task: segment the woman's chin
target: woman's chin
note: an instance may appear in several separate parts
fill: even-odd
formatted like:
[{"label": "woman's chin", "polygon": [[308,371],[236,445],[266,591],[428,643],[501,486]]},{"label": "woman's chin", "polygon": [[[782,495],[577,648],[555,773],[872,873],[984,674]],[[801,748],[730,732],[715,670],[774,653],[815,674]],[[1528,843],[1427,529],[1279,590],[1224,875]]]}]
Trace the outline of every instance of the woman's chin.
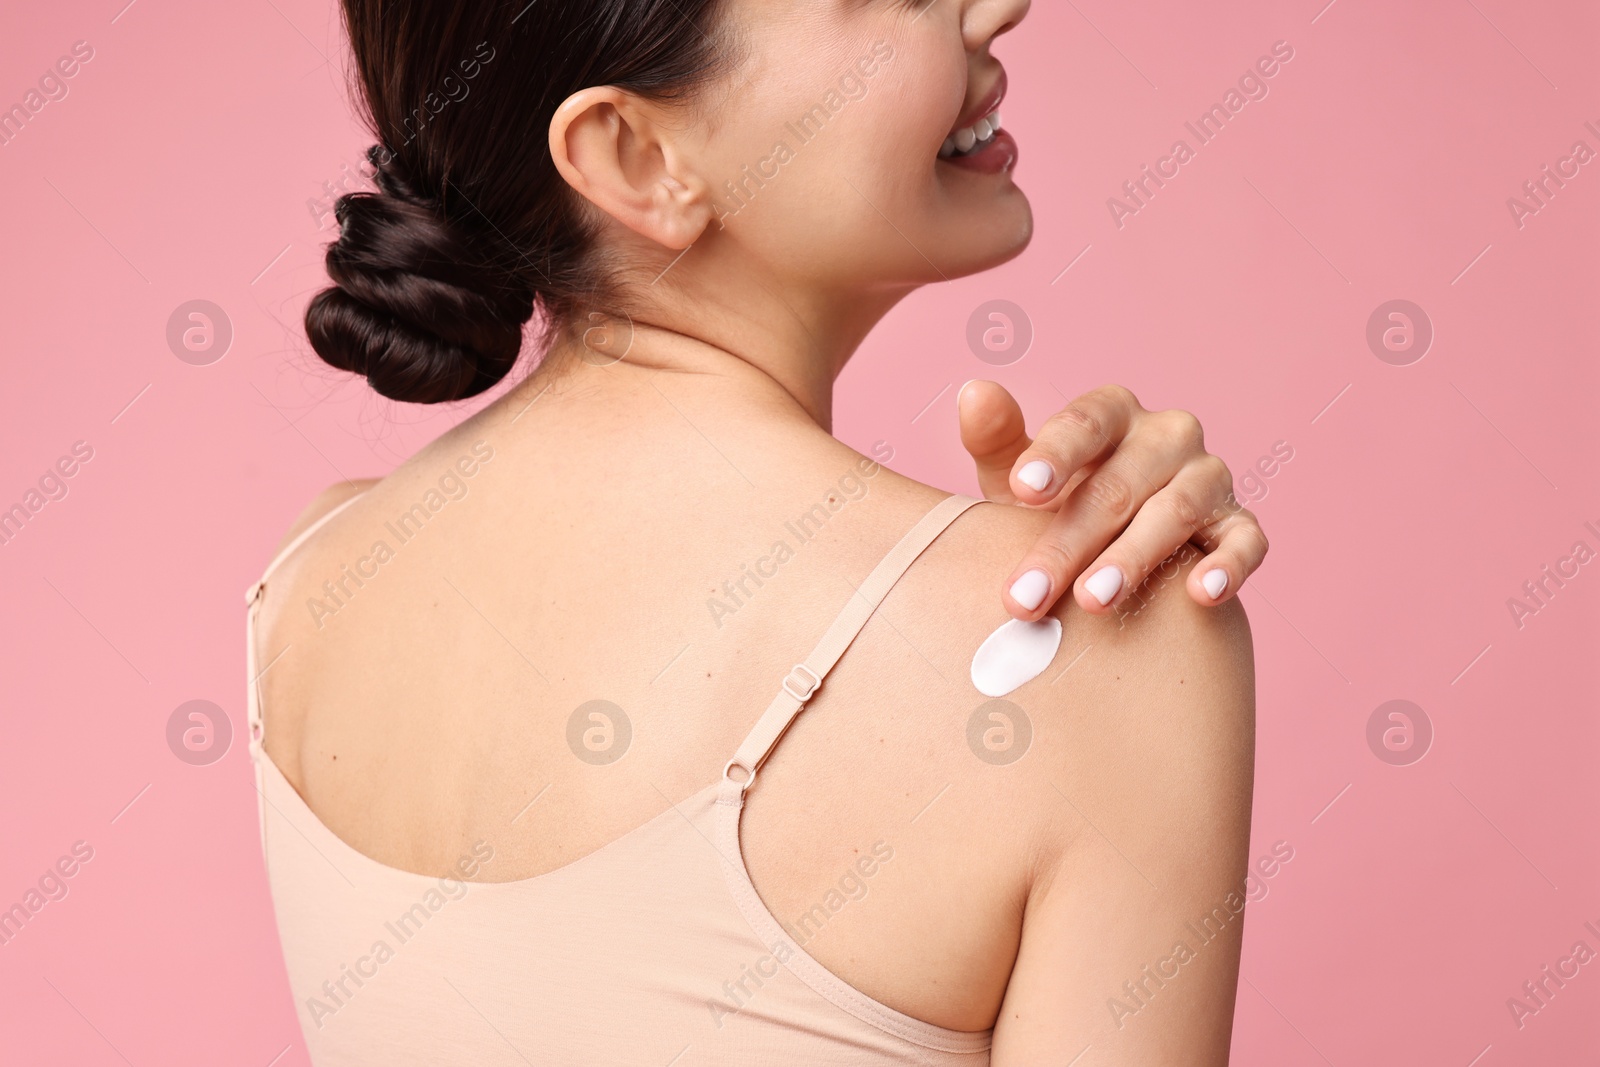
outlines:
[{"label": "woman's chin", "polygon": [[943,259],[934,258],[948,278],[967,276],[998,267],[1020,256],[1030,244],[1034,232],[1033,217],[1029,202],[1021,190],[1013,187],[1005,205],[987,215],[980,234],[968,235],[959,243],[952,242]]}]

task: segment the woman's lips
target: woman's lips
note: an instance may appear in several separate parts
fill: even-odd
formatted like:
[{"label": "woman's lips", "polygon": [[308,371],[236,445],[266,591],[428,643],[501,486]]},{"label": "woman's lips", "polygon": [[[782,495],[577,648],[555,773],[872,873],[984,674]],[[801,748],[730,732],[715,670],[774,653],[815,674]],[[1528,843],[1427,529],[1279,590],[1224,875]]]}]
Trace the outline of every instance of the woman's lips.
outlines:
[{"label": "woman's lips", "polygon": [[1008,79],[1003,66],[995,83],[988,92],[973,106],[967,109],[957,121],[949,134],[953,136],[956,131],[971,126],[999,109],[1008,89]]},{"label": "woman's lips", "polygon": [[[1000,119],[998,108],[1008,92],[1008,78],[1002,66],[991,88],[963,113],[956,126],[946,138],[938,153],[939,160],[983,173],[996,173],[1009,170],[1015,163],[1017,156],[1016,141],[1005,130],[998,128]],[[974,149],[974,134],[978,144]]]}]

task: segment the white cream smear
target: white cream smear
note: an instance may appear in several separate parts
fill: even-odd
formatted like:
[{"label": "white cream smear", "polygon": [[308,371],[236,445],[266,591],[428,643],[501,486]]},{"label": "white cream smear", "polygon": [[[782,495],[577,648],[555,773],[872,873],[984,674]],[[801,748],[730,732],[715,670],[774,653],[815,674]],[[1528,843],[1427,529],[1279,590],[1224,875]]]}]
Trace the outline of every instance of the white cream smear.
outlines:
[{"label": "white cream smear", "polygon": [[1004,696],[1042,673],[1052,661],[1059,647],[1062,629],[1059,619],[1048,616],[1033,622],[1009,620],[998,628],[984,641],[975,654],[971,668],[972,682],[979,691],[990,698]]}]

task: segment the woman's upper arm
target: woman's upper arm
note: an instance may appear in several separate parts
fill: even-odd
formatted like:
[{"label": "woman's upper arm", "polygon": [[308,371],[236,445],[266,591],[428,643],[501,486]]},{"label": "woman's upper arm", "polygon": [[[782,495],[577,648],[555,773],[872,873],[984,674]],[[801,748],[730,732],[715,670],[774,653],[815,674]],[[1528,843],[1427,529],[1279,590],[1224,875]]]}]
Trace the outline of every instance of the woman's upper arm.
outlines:
[{"label": "woman's upper arm", "polygon": [[1199,1067],[1227,1063],[1245,903],[1254,747],[1254,685],[1248,624],[1237,605],[1201,609],[1175,587],[1122,625],[1100,627],[1073,673],[1092,663],[1071,693],[1060,696],[1063,727],[1041,745],[1036,767],[1059,802],[1041,829],[1039,869],[1029,890],[1020,949],[995,1030],[993,1065],[1012,1067],[1048,1062],[1085,1067]]}]

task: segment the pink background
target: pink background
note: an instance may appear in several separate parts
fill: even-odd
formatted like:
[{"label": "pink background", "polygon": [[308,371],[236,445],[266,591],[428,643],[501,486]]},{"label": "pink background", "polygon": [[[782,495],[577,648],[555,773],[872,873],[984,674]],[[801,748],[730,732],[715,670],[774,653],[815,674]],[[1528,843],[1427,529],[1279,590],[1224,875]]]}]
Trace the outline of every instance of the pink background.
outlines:
[{"label": "pink background", "polygon": [[[1596,699],[1600,563],[1590,563],[1519,629],[1506,602],[1599,525],[1594,309],[1600,161],[1589,164],[1519,229],[1505,202],[1600,123],[1594,5],[1510,0],[1154,3],[1048,2],[999,50],[1014,84],[1005,111],[1039,223],[1035,244],[1005,269],[918,294],[885,322],[844,377],[838,432],[853,445],[890,441],[898,469],[953,490],[974,487],[954,432],[954,387],[978,375],[1015,390],[1033,421],[1102,381],[1127,383],[1150,408],[1184,406],[1202,416],[1211,446],[1240,474],[1283,441],[1293,450],[1256,503],[1275,550],[1245,591],[1261,665],[1254,856],[1285,839],[1296,853],[1249,912],[1234,1047],[1237,1064],[1578,1064],[1600,1056],[1600,961],[1592,962],[1519,1030],[1505,1002],[1600,923]],[[0,154],[6,220],[0,506],[10,506],[81,439],[95,454],[0,554],[3,593],[0,908],[12,905],[79,839],[95,856],[0,954],[1,1060],[18,1063],[303,1064],[262,870],[243,725],[243,593],[291,517],[326,484],[385,471],[462,412],[396,408],[312,361],[297,322],[333,230],[308,207],[366,145],[342,98],[336,13],[328,0],[209,4],[186,0],[8,5],[0,45],[0,105],[18,101],[80,39],[95,55]],[[1277,40],[1295,49],[1269,88],[1119,230],[1105,202],[1176,138]],[[169,714],[190,699],[214,700],[232,716],[234,746],[209,767],[180,763],[164,741]],[[969,315],[995,297],[1021,305],[1036,333],[1026,357],[996,370],[976,359],[964,340]],[[197,297],[220,304],[236,333],[225,358],[207,367],[179,362],[164,339],[169,314]],[[1421,305],[1437,333],[1424,359],[1403,367],[1378,360],[1364,338],[1369,314],[1396,297]],[[1426,758],[1405,767],[1379,761],[1365,739],[1369,715],[1392,698],[1419,704],[1436,732]]]}]

